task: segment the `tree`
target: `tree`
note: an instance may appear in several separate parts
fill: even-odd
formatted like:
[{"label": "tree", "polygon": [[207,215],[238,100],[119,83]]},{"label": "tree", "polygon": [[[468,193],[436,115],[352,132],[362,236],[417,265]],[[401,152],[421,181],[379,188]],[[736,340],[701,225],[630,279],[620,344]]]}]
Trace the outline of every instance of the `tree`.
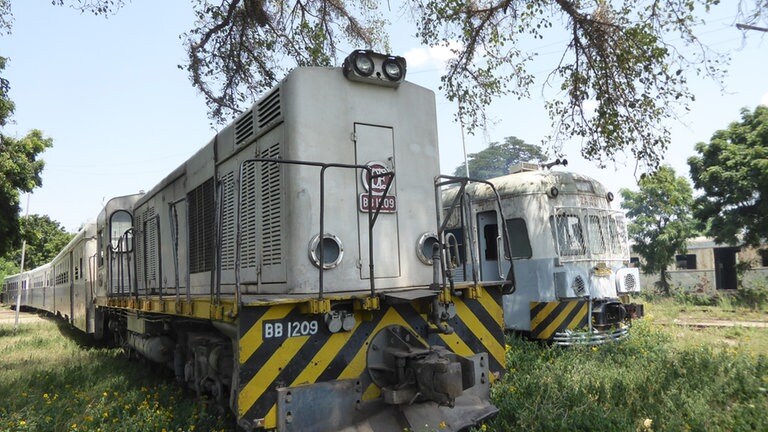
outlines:
[{"label": "tree", "polygon": [[[469,161],[469,176],[473,178],[483,179],[487,179],[508,174],[511,166],[521,162],[538,161],[543,161],[546,157],[539,146],[527,144],[522,140],[513,136],[505,138],[504,143],[493,142],[485,149],[477,153],[472,153],[468,155]],[[454,176],[466,176],[466,171],[465,164],[463,163],[454,170]]]},{"label": "tree", "polygon": [[667,268],[674,260],[676,253],[685,253],[687,240],[695,235],[695,221],[691,215],[693,200],[691,186],[686,178],[677,175],[670,166],[662,166],[655,172],[640,179],[638,192],[627,189],[620,190],[623,199],[621,207],[627,210],[627,215],[631,222],[628,227],[629,238],[634,242],[633,249],[642,257],[641,270],[647,274],[660,273],[660,279],[657,284],[661,292],[668,295],[670,292]]},{"label": "tree", "polygon": [[740,241],[748,245],[757,246],[768,239],[768,106],[759,106],[752,112],[745,108],[741,112],[741,121],[731,123],[727,129],[715,131],[709,143],[699,142],[695,148],[698,155],[688,159],[691,176],[695,187],[705,192],[696,200],[697,205],[695,216],[707,222],[707,235],[713,237],[717,242],[735,244]]},{"label": "tree", "polygon": [[[20,241],[19,223],[18,219],[20,210],[19,203],[19,192],[31,192],[34,188],[43,185],[41,176],[44,165],[43,161],[38,159],[39,154],[52,145],[52,139],[44,137],[40,130],[32,130],[27,135],[20,139],[8,136],[5,132],[0,132],[0,255],[19,245]],[[14,105],[8,96],[10,86],[8,80],[0,76],[0,127],[5,127],[14,110]],[[6,58],[0,57],[0,74],[5,69]]]},{"label": "tree", "polygon": [[[706,47],[697,36],[703,18],[719,0],[621,0],[495,0],[481,1],[406,0],[398,16],[411,16],[417,27],[416,35],[424,45],[449,47],[455,57],[448,63],[441,87],[449,100],[459,102],[458,115],[471,132],[486,124],[485,108],[493,100],[504,96],[528,97],[535,78],[528,66],[537,54],[527,43],[561,47],[560,61],[553,64],[541,91],[553,89],[546,103],[553,125],[552,142],[561,143],[570,138],[582,139],[582,155],[601,164],[614,159],[617,153],[629,152],[642,164],[655,169],[671,140],[667,120],[674,119],[695,97],[686,84],[690,74],[706,75],[720,81],[728,58]],[[337,56],[350,46],[388,51],[387,16],[394,15],[389,2],[378,1],[310,0],[272,1],[258,0],[198,0],[192,4],[197,18],[195,27],[182,36],[188,52],[187,70],[193,85],[206,96],[210,116],[220,123],[233,117],[279,80],[291,64],[326,66],[339,63]],[[728,6],[734,10],[736,23],[757,24],[765,22],[768,3],[763,0],[740,0]],[[53,0],[54,4],[67,5],[102,16],[116,12],[125,2],[121,0]],[[600,103],[594,116],[584,105],[588,100]]]},{"label": "tree", "polygon": [[[58,222],[53,220],[47,215],[30,215],[27,217],[20,219],[20,230],[22,233],[22,238],[26,241],[25,258],[25,269],[32,269],[51,261],[67,244],[75,235],[67,232]],[[21,249],[19,248],[5,254],[4,259],[16,263],[17,269],[20,262],[21,254]]]}]

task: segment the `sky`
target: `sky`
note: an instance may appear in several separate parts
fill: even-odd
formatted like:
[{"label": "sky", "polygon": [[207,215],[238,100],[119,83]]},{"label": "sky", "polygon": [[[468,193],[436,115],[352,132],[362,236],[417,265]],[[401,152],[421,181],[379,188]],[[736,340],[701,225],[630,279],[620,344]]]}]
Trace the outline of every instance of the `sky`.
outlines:
[{"label": "sky", "polygon": [[[191,85],[186,72],[177,68],[187,58],[180,36],[195,25],[189,0],[134,0],[110,18],[96,17],[69,8],[52,6],[50,0],[13,0],[14,23],[11,35],[0,36],[0,54],[9,58],[4,75],[11,83],[10,98],[17,104],[12,123],[2,132],[19,138],[35,127],[53,139],[54,146],[41,156],[46,161],[42,186],[29,196],[29,214],[48,215],[70,231],[95,218],[105,202],[112,197],[148,190],[202,147],[217,133],[209,121],[204,99]],[[537,145],[551,132],[540,85],[549,65],[560,57],[567,39],[533,42],[527,48],[540,54],[531,69],[539,79],[528,100],[509,98],[496,101],[488,108],[493,124],[474,135],[464,134],[453,118],[457,107],[439,94],[440,77],[447,54],[445,49],[425,47],[413,36],[415,30],[406,16],[395,9],[390,16],[392,53],[405,56],[409,64],[406,79],[436,91],[437,111],[442,173],[451,174],[463,161],[463,149],[472,154],[511,135]],[[714,132],[739,119],[740,108],[754,109],[760,103],[768,105],[768,35],[757,32],[743,33],[734,27],[735,9],[721,6],[700,33],[707,43],[719,50],[733,50],[724,92],[714,81],[692,78],[689,85],[697,97],[687,115],[671,123],[672,143],[663,161],[682,175],[688,175],[687,158],[693,155],[695,143],[708,140]],[[623,156],[603,170],[579,157],[579,142],[568,142],[562,150],[569,161],[568,169],[592,176],[607,185],[617,195],[620,188],[636,189],[635,161]],[[27,196],[21,197],[23,212]]]}]

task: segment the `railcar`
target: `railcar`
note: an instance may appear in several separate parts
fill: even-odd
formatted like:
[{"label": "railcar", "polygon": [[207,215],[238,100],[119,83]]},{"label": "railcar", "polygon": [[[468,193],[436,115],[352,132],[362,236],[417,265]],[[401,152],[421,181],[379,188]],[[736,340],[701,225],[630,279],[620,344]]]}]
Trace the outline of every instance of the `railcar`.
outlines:
[{"label": "railcar", "polygon": [[[597,344],[622,339],[628,334],[632,319],[643,316],[643,305],[632,302],[630,295],[640,292],[639,270],[630,266],[629,248],[624,213],[610,208],[614,195],[595,179],[577,173],[556,171],[533,164],[520,164],[508,175],[481,182],[464,182],[461,187],[448,188],[443,193],[443,205],[455,202],[464,203],[466,211],[454,213],[446,223],[445,233],[450,236],[449,258],[452,277],[458,281],[470,280],[483,281],[505,279],[508,283],[503,300],[505,328],[535,339],[549,340],[561,345],[582,344]],[[474,232],[476,241],[469,238],[466,232]],[[499,201],[503,212],[499,214]]]},{"label": "railcar", "polygon": [[[489,398],[489,384],[504,372],[502,284],[447,286],[440,278],[439,258],[442,247],[433,233],[441,213],[434,182],[439,170],[434,92],[403,80],[407,67],[404,58],[355,50],[340,68],[298,68],[150,191],[109,201],[95,223],[70,243],[72,250],[53,261],[54,279],[62,268],[84,275],[85,294],[76,297],[77,281],[56,278],[53,308],[86,331],[173,370],[178,380],[232,408],[240,428],[289,431],[438,429],[459,431],[497,413]],[[85,301],[87,312],[81,317],[79,306]]]}]

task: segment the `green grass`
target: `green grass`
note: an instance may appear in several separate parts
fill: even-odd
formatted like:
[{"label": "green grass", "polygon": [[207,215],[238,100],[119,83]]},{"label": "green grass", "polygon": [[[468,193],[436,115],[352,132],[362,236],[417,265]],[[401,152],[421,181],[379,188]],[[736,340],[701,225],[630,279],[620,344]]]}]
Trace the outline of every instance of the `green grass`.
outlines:
[{"label": "green grass", "polygon": [[193,395],[185,392],[155,366],[150,367],[126,360],[119,349],[97,348],[65,325],[53,320],[38,323],[22,324],[15,335],[12,324],[0,326],[0,393],[4,402],[0,405],[0,431],[187,431],[232,430],[233,421],[230,417],[220,417],[204,403],[195,401]]},{"label": "green grass", "polygon": [[[768,430],[768,348],[767,329],[721,328],[695,330],[685,327],[658,324],[652,313],[649,318],[635,322],[630,338],[621,343],[591,348],[582,347],[565,349],[513,338],[509,340],[507,356],[509,372],[493,389],[493,399],[502,412],[492,421],[481,430],[506,431],[510,430],[543,431],[580,430],[585,431],[741,431]],[[691,333],[697,333],[702,337],[690,338]]]},{"label": "green grass", "polygon": [[[672,324],[680,316],[746,319],[744,310],[729,311],[714,305],[706,308],[657,300],[646,304],[647,318],[635,322],[630,337],[621,343],[593,348],[580,347],[565,349],[510,337],[507,357],[509,371],[492,389],[494,402],[500,409],[500,415],[480,429],[495,431],[523,430],[528,431],[729,431],[768,430],[768,328],[696,328]],[[13,431],[184,431],[232,430],[235,421],[229,416],[219,417],[214,410],[180,389],[162,369],[127,361],[119,350],[96,347],[58,321],[47,320],[33,324],[23,324],[15,335],[10,325],[0,327],[0,431]],[[760,320],[760,312],[749,317]]]}]

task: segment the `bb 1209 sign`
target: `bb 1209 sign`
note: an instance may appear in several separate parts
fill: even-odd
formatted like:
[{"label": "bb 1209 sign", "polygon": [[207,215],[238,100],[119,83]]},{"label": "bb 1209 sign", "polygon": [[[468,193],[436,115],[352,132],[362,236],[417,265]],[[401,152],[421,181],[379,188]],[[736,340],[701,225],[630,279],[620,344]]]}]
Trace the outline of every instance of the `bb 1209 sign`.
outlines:
[{"label": "bb 1209 sign", "polygon": [[359,210],[363,212],[367,212],[372,209],[374,212],[382,201],[380,212],[384,213],[393,213],[397,211],[397,205],[396,196],[390,195],[385,196],[379,195],[372,195],[370,201],[367,193],[359,194]]}]

